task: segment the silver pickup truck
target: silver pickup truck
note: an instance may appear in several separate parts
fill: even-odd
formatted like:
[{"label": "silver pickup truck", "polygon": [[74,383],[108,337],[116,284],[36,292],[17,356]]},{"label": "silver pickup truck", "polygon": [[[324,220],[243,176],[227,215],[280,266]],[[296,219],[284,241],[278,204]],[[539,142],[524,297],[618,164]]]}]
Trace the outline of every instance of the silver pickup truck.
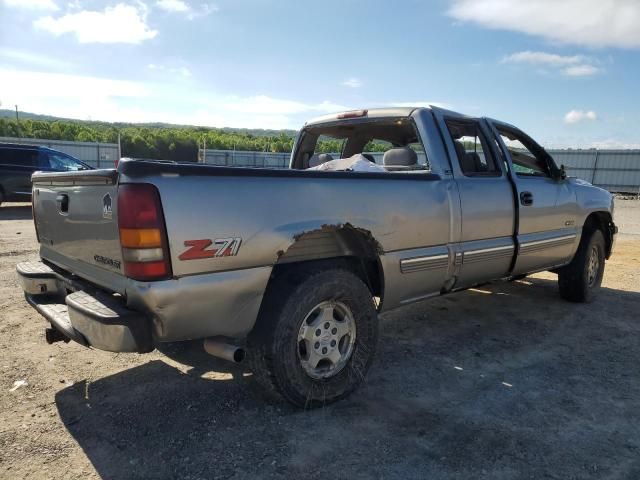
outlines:
[{"label": "silver pickup truck", "polygon": [[[306,123],[298,135],[288,169],[231,168],[194,164],[122,161],[116,169],[33,174],[33,210],[41,261],[16,265],[27,300],[51,324],[45,333],[48,342],[70,339],[88,347],[117,352],[150,352],[158,343],[201,339],[210,354],[239,362],[245,358],[258,381],[296,405],[312,407],[345,397],[361,383],[373,359],[378,335],[378,314],[410,303],[499,279],[513,279],[546,269],[558,274],[560,295],[570,301],[589,302],[600,287],[606,259],[611,255],[615,236],[612,194],[566,175],[534,140],[512,125],[486,118],[476,118],[433,107],[363,110],[325,116]],[[341,145],[341,150],[332,156],[322,152],[329,145]]]}]

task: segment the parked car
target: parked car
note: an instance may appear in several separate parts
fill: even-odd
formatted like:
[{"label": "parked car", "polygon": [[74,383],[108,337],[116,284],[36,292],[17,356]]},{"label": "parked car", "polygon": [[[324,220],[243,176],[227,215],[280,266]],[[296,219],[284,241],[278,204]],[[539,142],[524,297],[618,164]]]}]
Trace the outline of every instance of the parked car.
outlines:
[{"label": "parked car", "polygon": [[[487,118],[476,118],[433,107],[365,110],[325,116],[305,124],[298,137],[287,170],[218,167],[198,164],[121,161],[117,169],[58,173],[40,172],[33,175],[34,217],[42,261],[18,264],[17,268],[27,300],[52,324],[46,335],[49,342],[72,339],[83,345],[115,352],[149,352],[160,343],[204,338],[204,347],[210,354],[235,361],[247,360],[257,380],[298,406],[318,406],[340,399],[355,390],[362,381],[374,356],[378,335],[378,314],[410,303],[500,279],[513,279],[546,269],[558,274],[560,295],[571,302],[591,302],[600,287],[606,261],[612,253],[615,235],[612,194],[580,180],[567,177],[541,146],[514,126]],[[340,161],[322,153],[320,139],[341,140]],[[381,163],[362,168],[367,148],[387,148]]]},{"label": "parked car", "polygon": [[67,154],[46,147],[15,144],[0,143],[0,204],[5,201],[14,201],[19,202],[30,201],[32,192],[31,185],[31,175],[36,171],[43,171],[47,172],[89,170],[91,167]]}]

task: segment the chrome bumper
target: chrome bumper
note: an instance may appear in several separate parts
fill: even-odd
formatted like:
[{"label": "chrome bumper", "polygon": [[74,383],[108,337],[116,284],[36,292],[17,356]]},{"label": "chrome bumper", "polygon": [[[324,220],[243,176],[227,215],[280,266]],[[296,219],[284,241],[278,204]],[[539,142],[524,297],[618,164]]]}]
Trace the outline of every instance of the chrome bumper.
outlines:
[{"label": "chrome bumper", "polygon": [[151,329],[151,323],[145,315],[126,307],[122,298],[101,292],[72,279],[67,278],[59,274],[42,262],[24,262],[17,265],[16,269],[27,300],[52,326],[66,337],[85,346],[113,352],[148,352],[154,349]]}]

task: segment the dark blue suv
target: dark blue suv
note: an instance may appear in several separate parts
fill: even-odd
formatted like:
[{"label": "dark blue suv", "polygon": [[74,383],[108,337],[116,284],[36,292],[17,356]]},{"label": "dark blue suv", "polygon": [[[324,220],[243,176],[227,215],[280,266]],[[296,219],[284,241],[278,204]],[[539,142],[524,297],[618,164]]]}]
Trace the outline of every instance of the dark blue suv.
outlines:
[{"label": "dark blue suv", "polygon": [[93,168],[86,164],[64,153],[44,147],[15,144],[0,144],[0,204],[5,201],[31,201],[31,174],[36,171],[67,171],[88,170]]}]

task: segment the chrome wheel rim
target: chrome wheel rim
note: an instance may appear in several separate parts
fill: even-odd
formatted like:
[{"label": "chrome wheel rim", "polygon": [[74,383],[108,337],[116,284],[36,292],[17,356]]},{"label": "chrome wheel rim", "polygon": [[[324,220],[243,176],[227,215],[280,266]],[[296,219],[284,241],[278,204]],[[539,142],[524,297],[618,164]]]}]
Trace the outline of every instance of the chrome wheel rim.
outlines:
[{"label": "chrome wheel rim", "polygon": [[591,250],[589,258],[587,271],[588,281],[588,286],[591,287],[595,284],[598,275],[599,265],[599,261],[598,250],[596,246],[593,246]]},{"label": "chrome wheel rim", "polygon": [[349,308],[341,302],[335,301],[326,301],[317,305],[307,314],[300,327],[298,334],[298,354],[302,367],[309,376],[315,379],[323,379],[331,377],[339,373],[345,366],[353,353],[356,336],[356,326],[353,314]]}]

